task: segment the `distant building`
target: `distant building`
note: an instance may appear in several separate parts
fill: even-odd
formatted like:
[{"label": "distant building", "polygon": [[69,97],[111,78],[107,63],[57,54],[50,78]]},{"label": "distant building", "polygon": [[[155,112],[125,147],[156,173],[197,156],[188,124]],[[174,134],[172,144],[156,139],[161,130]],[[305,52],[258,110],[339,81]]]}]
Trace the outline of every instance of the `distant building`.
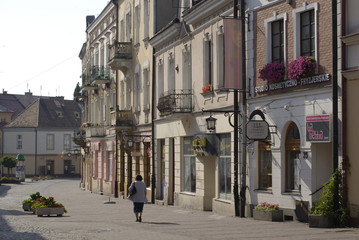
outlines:
[{"label": "distant building", "polygon": [[62,97],[39,97],[25,109],[13,120],[2,129],[3,147],[3,155],[16,155],[22,153],[25,157],[25,171],[26,175],[68,175],[79,174],[80,165],[80,161],[77,157],[74,150],[74,145],[72,141],[74,131],[78,129],[81,123],[81,111],[78,104],[71,100],[66,100]]}]

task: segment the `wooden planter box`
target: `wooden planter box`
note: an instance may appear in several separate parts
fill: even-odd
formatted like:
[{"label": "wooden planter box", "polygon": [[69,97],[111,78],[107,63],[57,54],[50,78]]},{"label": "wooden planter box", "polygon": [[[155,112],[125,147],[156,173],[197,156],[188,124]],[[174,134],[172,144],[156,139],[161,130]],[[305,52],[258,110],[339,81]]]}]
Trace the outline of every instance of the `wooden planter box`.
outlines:
[{"label": "wooden planter box", "polygon": [[23,203],[23,210],[26,211],[31,211],[31,204],[29,203]]},{"label": "wooden planter box", "polygon": [[38,208],[35,210],[35,214],[39,217],[43,216],[44,215],[50,216],[51,215],[62,216],[64,213],[64,207],[49,207],[45,208]]},{"label": "wooden planter box", "polygon": [[333,228],[334,226],[334,219],[323,215],[309,215],[309,227],[312,228]]},{"label": "wooden planter box", "polygon": [[254,209],[253,212],[253,216],[254,220],[259,220],[277,222],[283,222],[283,210],[276,210],[272,211],[258,210]]}]

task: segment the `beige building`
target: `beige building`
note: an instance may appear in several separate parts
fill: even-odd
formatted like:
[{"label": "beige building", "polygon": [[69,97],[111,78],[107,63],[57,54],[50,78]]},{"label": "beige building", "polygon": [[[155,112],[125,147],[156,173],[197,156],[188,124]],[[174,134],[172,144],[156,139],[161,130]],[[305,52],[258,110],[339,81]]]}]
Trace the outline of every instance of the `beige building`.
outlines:
[{"label": "beige building", "polygon": [[343,121],[344,131],[343,136],[344,146],[343,153],[345,157],[343,164],[346,171],[345,179],[346,179],[348,195],[348,205],[350,212],[351,221],[352,225],[358,227],[359,225],[359,192],[356,185],[359,181],[359,177],[357,173],[359,169],[359,163],[358,158],[359,152],[356,144],[358,135],[357,119],[359,118],[359,113],[356,105],[358,101],[359,81],[359,63],[358,59],[359,49],[359,18],[356,10],[359,6],[359,2],[354,0],[342,1],[342,12],[345,23],[342,29],[343,57],[344,62],[342,71],[343,81],[343,111],[344,117]]},{"label": "beige building", "polygon": [[82,153],[83,157],[82,174],[82,187],[93,192],[102,194],[111,195],[115,193],[116,165],[116,133],[114,129],[111,125],[111,113],[116,107],[116,73],[112,71],[108,65],[108,61],[110,57],[110,46],[116,41],[117,21],[116,8],[112,3],[108,3],[98,17],[91,16],[87,16],[86,21],[86,33],[87,41],[84,43],[79,56],[82,61],[82,83],[80,88],[75,93],[75,98],[83,105],[82,120],[82,125],[78,135],[75,140],[83,149]]},{"label": "beige building", "polygon": [[43,176],[47,175],[58,176],[78,176],[80,173],[80,167],[81,163],[80,158],[77,154],[76,147],[72,141],[74,131],[78,129],[81,123],[81,111],[77,103],[71,100],[64,100],[63,97],[41,97],[31,104],[12,121],[3,128],[3,154],[16,156],[18,154],[23,154],[25,158],[25,174],[28,176]]},{"label": "beige building", "polygon": [[[217,124],[215,131],[211,132],[207,130],[206,121],[210,114],[202,113],[202,109],[217,111],[233,111],[233,92],[224,89],[224,36],[225,32],[222,16],[230,16],[233,12],[233,1],[210,1],[179,1],[178,16],[150,40],[151,45],[155,48],[156,84],[155,102],[157,109],[154,122],[155,128],[156,149],[157,183],[156,193],[157,201],[166,204],[172,204],[185,208],[211,211],[226,215],[234,215],[234,201],[232,192],[234,176],[233,154],[234,155],[233,129],[223,113],[215,113],[211,114],[222,124]],[[234,70],[229,67],[226,71]]]}]

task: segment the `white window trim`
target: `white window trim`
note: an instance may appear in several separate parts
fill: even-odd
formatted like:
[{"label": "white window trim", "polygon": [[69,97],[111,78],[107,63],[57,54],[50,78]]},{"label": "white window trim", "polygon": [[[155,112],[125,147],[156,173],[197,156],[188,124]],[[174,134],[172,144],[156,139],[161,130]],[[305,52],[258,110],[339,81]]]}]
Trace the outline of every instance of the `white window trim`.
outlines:
[{"label": "white window trim", "polygon": [[[206,42],[211,42],[209,43],[213,44],[212,34],[208,32],[206,33],[204,33],[203,40],[203,76],[203,86],[209,84],[209,80],[206,78],[208,77],[206,72],[210,70],[207,69],[206,58],[206,50],[207,52],[206,46]],[[212,82],[211,84],[213,85],[213,50],[213,46],[211,46],[211,50],[212,64]]]},{"label": "white window trim", "polygon": [[[216,67],[216,72],[217,78],[215,87],[216,89],[223,85],[224,88],[224,79],[221,79],[224,75],[224,72],[223,72],[219,71],[220,62],[218,61],[220,60],[218,56],[223,55],[223,59],[222,65],[223,71],[225,71],[225,66],[224,59],[225,57],[223,51],[224,53],[224,41],[225,43],[224,34],[224,30],[223,26],[221,26],[217,29],[216,38],[217,36],[216,43],[216,55],[217,53],[216,62],[217,60]],[[220,37],[222,37],[222,44],[220,47],[219,42],[220,44],[219,40]],[[222,51],[222,53],[219,52]],[[223,76],[220,75],[222,75],[223,73]]]},{"label": "white window trim", "polygon": [[272,17],[264,20],[265,28],[266,48],[266,63],[271,63],[272,59],[272,53],[271,49],[272,43],[272,39],[271,35],[272,35],[271,23],[279,20],[283,20],[284,40],[283,45],[284,43],[284,48],[283,52],[284,56],[284,64],[288,63],[287,62],[287,27],[286,29],[287,23],[287,13],[279,14],[274,13]]},{"label": "white window trim", "polygon": [[303,3],[303,7],[295,9],[292,11],[294,26],[294,32],[293,30],[294,36],[294,59],[296,59],[300,57],[300,34],[296,33],[299,32],[300,26],[300,14],[306,11],[308,11],[314,9],[315,30],[315,54],[314,58],[318,61],[318,15],[319,5],[318,3],[314,3],[310,4]]}]

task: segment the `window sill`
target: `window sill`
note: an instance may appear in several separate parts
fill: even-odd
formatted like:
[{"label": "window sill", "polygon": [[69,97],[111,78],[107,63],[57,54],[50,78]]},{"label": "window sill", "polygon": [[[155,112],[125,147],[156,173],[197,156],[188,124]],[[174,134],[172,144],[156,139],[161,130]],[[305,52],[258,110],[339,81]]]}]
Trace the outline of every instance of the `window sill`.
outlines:
[{"label": "window sill", "polygon": [[295,196],[302,196],[301,192],[297,191],[288,191],[286,192],[282,192],[282,195]]},{"label": "window sill", "polygon": [[214,201],[223,203],[227,204],[231,204],[231,200],[229,200],[218,198],[214,198]]},{"label": "window sill", "polygon": [[268,194],[273,194],[272,189],[255,189],[254,192]]},{"label": "window sill", "polygon": [[214,92],[213,91],[210,91],[203,93],[204,92],[200,93],[203,97],[206,97],[213,96]]},{"label": "window sill", "polygon": [[196,194],[197,193],[187,192],[180,192],[181,196],[182,195],[195,196]]}]

